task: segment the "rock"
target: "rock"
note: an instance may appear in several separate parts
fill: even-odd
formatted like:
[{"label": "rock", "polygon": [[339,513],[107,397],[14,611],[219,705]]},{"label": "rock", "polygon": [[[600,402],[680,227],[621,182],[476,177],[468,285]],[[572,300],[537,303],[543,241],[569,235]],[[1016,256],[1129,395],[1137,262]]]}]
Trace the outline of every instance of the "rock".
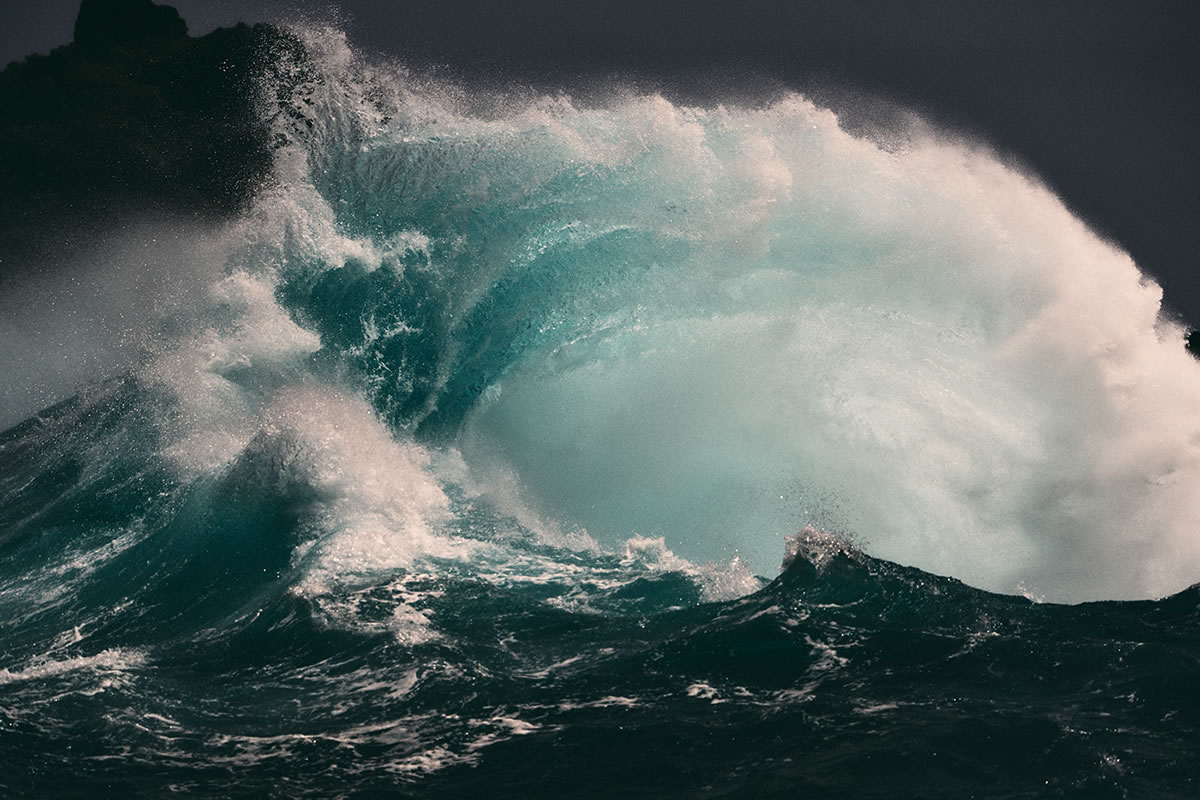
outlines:
[{"label": "rock", "polygon": [[174,7],[158,5],[149,0],[82,0],[74,29],[74,43],[81,48],[96,50],[120,46],[135,46],[150,40],[164,40],[181,39],[187,37],[187,25]]},{"label": "rock", "polygon": [[266,25],[227,27],[193,39],[174,9],[142,0],[82,0],[75,43],[13,63],[0,72],[0,285],[17,271],[67,262],[74,251],[90,246],[103,231],[117,229],[144,214],[169,214],[209,220],[226,219],[246,208],[257,190],[269,180],[277,143],[272,118],[292,107],[289,96],[298,64],[306,59],[300,41],[284,30]]}]

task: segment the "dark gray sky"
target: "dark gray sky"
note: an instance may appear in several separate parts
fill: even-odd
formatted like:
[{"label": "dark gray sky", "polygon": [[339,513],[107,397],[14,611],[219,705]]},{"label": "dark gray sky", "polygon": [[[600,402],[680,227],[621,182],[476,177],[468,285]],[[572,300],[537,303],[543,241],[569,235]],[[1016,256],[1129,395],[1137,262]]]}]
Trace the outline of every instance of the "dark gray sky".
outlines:
[{"label": "dark gray sky", "polygon": [[[352,41],[369,49],[450,66],[461,74],[577,87],[611,73],[633,77],[644,85],[700,95],[789,85],[853,114],[855,92],[838,93],[830,87],[863,89],[917,108],[941,123],[983,139],[1034,168],[1087,222],[1131,252],[1140,265],[1164,285],[1168,302],[1194,324],[1200,323],[1200,3],[1193,0],[827,0],[439,0],[430,3],[400,0],[180,0],[175,4],[195,35],[238,20],[283,20],[298,11],[339,13]],[[0,64],[68,42],[79,0],[5,0],[0,6]]]}]

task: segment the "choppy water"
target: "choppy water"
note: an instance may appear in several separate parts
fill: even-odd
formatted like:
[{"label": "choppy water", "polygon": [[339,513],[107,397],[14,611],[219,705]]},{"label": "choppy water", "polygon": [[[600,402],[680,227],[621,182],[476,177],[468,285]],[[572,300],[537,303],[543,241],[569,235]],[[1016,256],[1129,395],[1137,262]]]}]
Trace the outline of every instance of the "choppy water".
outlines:
[{"label": "choppy water", "polygon": [[[417,796],[649,796],[1194,797],[1200,729],[1200,570],[1200,366],[1184,351],[1182,329],[1159,316],[1160,290],[1039,186],[982,151],[913,130],[886,144],[854,138],[799,95],[762,107],[689,108],[635,93],[592,107],[560,97],[482,99],[355,56],[334,30],[303,32],[309,53],[288,89],[264,85],[264,107],[285,96],[275,180],[244,218],[218,231],[150,226],[108,257],[160,238],[155,292],[98,282],[97,306],[142,322],[118,335],[137,363],[0,435],[0,792],[6,795]],[[75,346],[102,349],[109,332],[87,329]]]}]

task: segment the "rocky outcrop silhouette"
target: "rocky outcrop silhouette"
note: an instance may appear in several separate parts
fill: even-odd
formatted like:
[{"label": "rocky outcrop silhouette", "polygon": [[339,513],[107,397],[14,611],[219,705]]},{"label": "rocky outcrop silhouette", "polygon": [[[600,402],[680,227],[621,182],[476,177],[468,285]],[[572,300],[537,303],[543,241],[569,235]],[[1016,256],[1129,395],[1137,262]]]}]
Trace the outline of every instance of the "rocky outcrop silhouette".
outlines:
[{"label": "rocky outcrop silhouette", "polygon": [[61,259],[72,248],[86,247],[93,234],[147,210],[184,214],[198,218],[222,218],[242,210],[269,176],[274,154],[269,108],[288,87],[280,65],[297,63],[304,57],[301,43],[290,33],[269,25],[238,26],[191,38],[176,9],[144,0],[82,0],[72,44],[10,64],[0,75],[0,220],[0,282],[25,262]]},{"label": "rocky outcrop silhouette", "polygon": [[176,9],[170,6],[158,5],[149,0],[82,0],[74,29],[74,43],[77,47],[98,50],[116,46],[135,46],[151,39],[181,39],[187,37],[187,27]]}]

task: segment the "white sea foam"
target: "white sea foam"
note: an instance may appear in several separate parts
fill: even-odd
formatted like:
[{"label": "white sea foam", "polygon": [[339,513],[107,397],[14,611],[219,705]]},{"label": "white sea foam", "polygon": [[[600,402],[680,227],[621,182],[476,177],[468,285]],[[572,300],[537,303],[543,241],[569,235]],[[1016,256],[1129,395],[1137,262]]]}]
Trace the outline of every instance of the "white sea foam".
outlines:
[{"label": "white sea foam", "polygon": [[[426,613],[409,604],[417,598],[404,588],[413,568],[430,558],[468,559],[476,544],[449,536],[442,531],[449,503],[440,485],[428,472],[430,459],[426,450],[410,442],[397,441],[362,398],[344,395],[322,387],[293,387],[280,392],[264,414],[262,432],[267,442],[298,443],[301,454],[288,468],[303,471],[303,479],[316,496],[309,523],[314,540],[299,547],[295,557],[304,568],[292,591],[314,600],[330,622],[363,630],[385,629],[406,645],[422,644],[435,636]],[[387,622],[364,622],[359,612],[363,588],[381,585],[396,602]],[[388,582],[389,575],[402,571],[399,581]]]},{"label": "white sea foam", "polygon": [[724,564],[713,562],[697,565],[676,555],[666,546],[664,537],[648,537],[634,536],[625,542],[625,556],[621,563],[626,567],[635,566],[649,569],[658,572],[680,572],[692,578],[701,589],[704,600],[711,602],[734,599],[758,590],[764,585],[750,570],[746,563],[736,556]]},{"label": "white sea foam", "polygon": [[80,656],[58,659],[41,658],[34,659],[23,667],[15,670],[0,667],[0,685],[49,679],[78,671],[88,671],[100,677],[100,689],[105,688],[105,681],[111,678],[116,680],[121,674],[137,668],[145,664],[147,659],[145,654],[139,650],[126,648],[111,648],[90,656]]}]

